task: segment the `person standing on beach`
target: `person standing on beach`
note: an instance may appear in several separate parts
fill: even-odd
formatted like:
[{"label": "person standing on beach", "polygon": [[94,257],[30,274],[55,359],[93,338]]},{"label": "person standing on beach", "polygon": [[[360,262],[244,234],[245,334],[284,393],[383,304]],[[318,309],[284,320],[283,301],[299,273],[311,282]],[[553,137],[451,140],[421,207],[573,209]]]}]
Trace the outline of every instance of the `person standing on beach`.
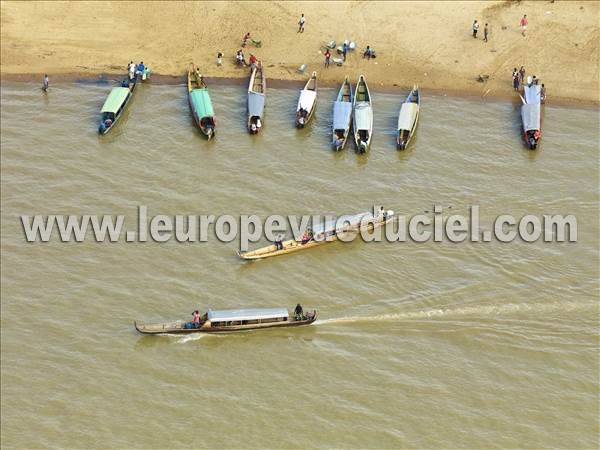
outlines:
[{"label": "person standing on beach", "polygon": [[522,29],[522,35],[525,36],[525,33],[527,29],[528,23],[527,15],[525,14],[520,21],[521,31]]},{"label": "person standing on beach", "polygon": [[541,103],[545,103],[546,97],[546,89],[544,84],[542,82],[540,93],[540,97]]},{"label": "person standing on beach", "polygon": [[305,18],[303,13],[302,13],[298,23],[299,26],[298,33],[302,33],[304,32]]},{"label": "person standing on beach", "polygon": [[515,71],[513,73],[513,87],[515,91],[518,91],[519,87],[519,77],[518,73],[515,67]]},{"label": "person standing on beach", "polygon": [[519,70],[519,80],[522,84],[524,82],[525,78],[526,70],[525,72],[524,66],[521,66]]},{"label": "person standing on beach", "polygon": [[346,57],[348,48],[348,46],[346,42],[344,42],[343,45],[342,53],[343,57],[343,61],[346,61]]},{"label": "person standing on beach", "polygon": [[478,21],[476,20],[474,20],[472,27],[473,34],[473,38],[477,38],[477,34],[479,27]]},{"label": "person standing on beach", "polygon": [[44,75],[42,90],[46,93],[49,87],[49,79],[47,74]]},{"label": "person standing on beach", "polygon": [[488,42],[488,23],[485,23],[484,30],[484,37],[483,41],[486,42]]},{"label": "person standing on beach", "polygon": [[328,68],[330,64],[331,53],[330,53],[329,49],[327,49],[325,55],[325,68]]}]

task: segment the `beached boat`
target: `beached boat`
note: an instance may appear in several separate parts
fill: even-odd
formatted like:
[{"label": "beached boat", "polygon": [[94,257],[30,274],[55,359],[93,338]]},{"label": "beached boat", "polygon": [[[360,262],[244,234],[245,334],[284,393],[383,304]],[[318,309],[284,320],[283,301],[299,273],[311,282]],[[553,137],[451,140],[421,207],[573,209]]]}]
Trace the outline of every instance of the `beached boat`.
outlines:
[{"label": "beached boat", "polygon": [[354,137],[357,149],[361,153],[367,152],[371,144],[373,125],[373,118],[372,101],[366,80],[363,75],[360,75],[355,90],[353,109],[353,119]]},{"label": "beached boat", "polygon": [[131,81],[127,78],[123,80],[120,87],[113,87],[101,109],[101,120],[98,128],[99,134],[105,134],[110,131],[121,117],[135,90],[137,77],[134,77]]},{"label": "beached boat", "polygon": [[218,333],[243,331],[267,328],[301,326],[313,323],[317,317],[316,311],[306,313],[290,314],[286,308],[273,308],[271,309],[209,310],[201,316],[199,323],[189,322],[181,320],[168,323],[145,323],[133,322],[136,330],[144,334],[178,334],[201,333]]},{"label": "beached boat", "polygon": [[266,94],[266,80],[262,65],[260,62],[252,71],[250,78],[248,92],[248,103],[247,107],[248,111],[247,124],[247,128],[251,134],[257,134],[260,130],[262,126]]},{"label": "beached boat", "polygon": [[418,87],[414,86],[412,90],[407,97],[401,108],[398,119],[397,130],[397,148],[400,150],[404,150],[408,145],[417,127],[418,123],[420,107],[420,94]]},{"label": "beached boat", "polygon": [[311,76],[304,87],[300,92],[300,95],[297,106],[295,123],[297,128],[302,128],[310,122],[316,108],[317,88],[317,74],[314,70]]},{"label": "beached boat", "polygon": [[359,234],[362,230],[370,230],[376,227],[383,226],[394,219],[394,212],[390,210],[386,211],[381,207],[375,215],[370,212],[366,212],[348,216],[343,216],[344,221],[332,220],[315,225],[312,230],[306,229],[301,240],[290,239],[254,250],[245,252],[237,252],[239,257],[246,260],[254,260],[277,256],[311,248],[343,238],[347,236]]},{"label": "beached boat", "polygon": [[352,113],[353,101],[351,84],[348,76],[346,76],[339,91],[333,106],[333,120],[332,131],[333,139],[332,143],[336,151],[342,150],[345,146],[350,133],[350,129],[352,120]]},{"label": "beached boat", "polygon": [[521,108],[521,114],[523,134],[523,138],[529,149],[536,149],[542,137],[542,114],[541,91],[541,86],[533,84],[523,86],[523,96],[519,95],[523,104]]},{"label": "beached boat", "polygon": [[191,111],[195,122],[205,137],[210,140],[215,135],[216,119],[207,86],[198,68],[191,64],[188,70],[188,98]]}]

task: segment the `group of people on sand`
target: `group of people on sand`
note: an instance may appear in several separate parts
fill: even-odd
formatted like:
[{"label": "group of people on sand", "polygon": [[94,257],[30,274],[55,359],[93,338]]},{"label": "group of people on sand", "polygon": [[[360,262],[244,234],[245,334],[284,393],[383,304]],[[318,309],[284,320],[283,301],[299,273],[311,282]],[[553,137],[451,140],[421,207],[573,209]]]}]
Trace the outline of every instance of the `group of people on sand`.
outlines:
[{"label": "group of people on sand", "polygon": [[129,80],[132,81],[139,75],[140,77],[143,75],[144,71],[146,68],[142,60],[137,66],[133,61],[130,61],[130,62],[127,67],[129,76]]},{"label": "group of people on sand", "polygon": [[[528,85],[526,86],[539,85],[539,79],[534,75],[530,76],[526,78],[526,72],[524,66],[520,66],[519,70],[515,67],[512,74],[513,88],[516,91],[518,91],[520,86]],[[542,82],[540,90],[540,97],[542,104],[546,98],[546,89],[544,84]]]},{"label": "group of people on sand", "polygon": [[239,49],[236,54],[236,64],[240,66],[246,67],[249,66],[251,72],[257,67],[259,63],[257,57],[253,54],[251,52],[248,63],[246,62],[244,54],[242,49]]}]

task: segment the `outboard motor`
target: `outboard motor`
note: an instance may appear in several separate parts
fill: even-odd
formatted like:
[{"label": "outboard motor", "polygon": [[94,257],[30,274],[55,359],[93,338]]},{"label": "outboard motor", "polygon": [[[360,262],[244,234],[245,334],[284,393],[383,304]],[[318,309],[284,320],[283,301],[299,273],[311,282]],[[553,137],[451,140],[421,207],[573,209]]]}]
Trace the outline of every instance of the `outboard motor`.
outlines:
[{"label": "outboard motor", "polygon": [[102,121],[99,126],[98,129],[98,131],[101,135],[105,130],[106,132],[106,127],[104,123],[104,121]]}]

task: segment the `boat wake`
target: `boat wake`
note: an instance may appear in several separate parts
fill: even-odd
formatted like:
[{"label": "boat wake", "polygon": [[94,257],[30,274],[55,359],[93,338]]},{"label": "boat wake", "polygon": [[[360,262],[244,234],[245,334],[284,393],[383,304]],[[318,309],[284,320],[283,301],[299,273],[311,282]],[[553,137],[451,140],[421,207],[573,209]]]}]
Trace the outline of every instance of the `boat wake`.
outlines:
[{"label": "boat wake", "polygon": [[184,337],[177,336],[179,339],[177,341],[178,344],[184,344],[191,341],[196,341],[201,339],[207,336],[207,334],[205,333],[193,333],[195,334],[191,334],[183,336]]},{"label": "boat wake", "polygon": [[490,317],[507,315],[526,312],[533,312],[537,314],[571,311],[595,307],[589,303],[583,302],[563,301],[561,302],[535,303],[526,304],[484,305],[471,306],[452,308],[440,308],[398,313],[393,313],[369,316],[351,316],[318,320],[313,324],[322,325],[344,323],[394,321],[435,318],[449,318],[469,316],[479,316]]}]

